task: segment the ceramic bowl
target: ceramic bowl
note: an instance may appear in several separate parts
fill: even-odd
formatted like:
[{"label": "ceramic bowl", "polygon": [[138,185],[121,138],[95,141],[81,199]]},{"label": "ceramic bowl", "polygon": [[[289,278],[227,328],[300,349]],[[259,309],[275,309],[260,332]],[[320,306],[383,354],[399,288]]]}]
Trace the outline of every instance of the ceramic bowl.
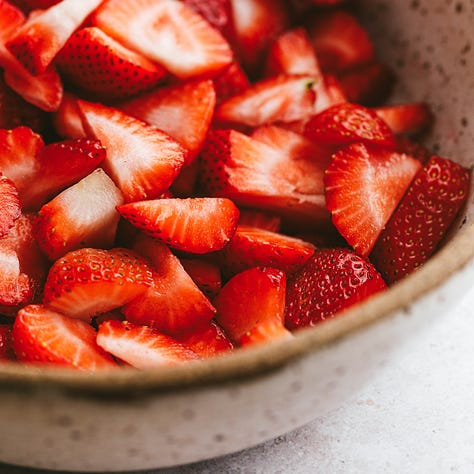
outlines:
[{"label": "ceramic bowl", "polygon": [[[474,204],[471,193],[467,209],[457,224],[447,245],[420,270],[381,295],[318,327],[298,332],[292,340],[265,345],[197,365],[141,372],[126,369],[105,374],[85,374],[53,369],[43,370],[11,364],[0,368],[0,419],[5,427],[0,446],[0,460],[9,463],[60,470],[102,471],[133,470],[168,466],[196,461],[240,450],[285,433],[336,407],[356,392],[389,357],[405,343],[412,340],[437,317],[441,318],[450,302],[472,282],[474,247]],[[398,70],[399,80],[394,100],[425,100],[433,106],[438,121],[427,143],[440,153],[472,168],[474,161],[474,116],[471,111],[474,100],[474,8],[471,0],[361,0],[360,4],[366,16],[364,20],[375,37],[383,59]]]}]

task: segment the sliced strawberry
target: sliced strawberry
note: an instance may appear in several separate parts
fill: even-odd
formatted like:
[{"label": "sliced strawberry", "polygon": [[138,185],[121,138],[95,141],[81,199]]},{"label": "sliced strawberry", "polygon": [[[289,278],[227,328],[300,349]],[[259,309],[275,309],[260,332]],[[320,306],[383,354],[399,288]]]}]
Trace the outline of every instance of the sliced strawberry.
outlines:
[{"label": "sliced strawberry", "polygon": [[466,201],[468,197],[470,185],[470,171],[449,160],[434,156],[426,164],[418,173],[401,202],[399,206],[378,238],[371,255],[371,260],[384,277],[388,283],[394,283],[425,263],[428,258],[434,253]]},{"label": "sliced strawberry", "polygon": [[27,14],[33,10],[42,9],[46,9],[56,4],[62,0],[8,0],[19,8]]},{"label": "sliced strawberry", "polygon": [[196,353],[203,358],[207,358],[225,354],[230,352],[234,349],[234,345],[221,327],[213,320],[201,326],[190,333],[177,338],[179,342]]},{"label": "sliced strawberry", "polygon": [[404,104],[380,107],[374,109],[377,115],[388,124],[394,134],[400,134],[417,135],[429,128],[433,122],[434,118],[433,114],[428,104],[422,103],[412,103],[410,104]]},{"label": "sliced strawberry", "polygon": [[216,109],[215,118],[218,124],[226,126],[243,126],[255,127],[265,124],[277,122],[290,122],[303,119],[312,116],[315,99],[315,95],[311,87],[315,80],[310,76],[280,76],[258,82],[240,94],[226,100]]},{"label": "sliced strawberry", "polygon": [[84,247],[109,248],[113,246],[116,231],[120,215],[115,208],[123,203],[122,194],[102,169],[97,169],[85,178],[68,188],[40,209],[34,228],[34,233],[40,247],[50,260],[56,260],[71,251]]},{"label": "sliced strawberry", "polygon": [[86,122],[85,125],[91,134],[100,140],[107,150],[107,156],[103,164],[105,170],[121,190],[127,202],[140,200],[157,198],[169,187],[178,174],[184,162],[184,149],[167,134],[116,109],[83,101],[77,101]]},{"label": "sliced strawberry", "polygon": [[238,55],[242,61],[243,66],[251,73],[258,73],[266,53],[273,40],[281,33],[288,28],[291,20],[288,14],[288,8],[285,1],[281,0],[231,0],[236,36],[236,50]]},{"label": "sliced strawberry", "polygon": [[0,43],[5,43],[16,31],[19,28],[24,24],[25,20],[25,16],[22,11],[12,3],[14,2],[2,1],[0,5]]},{"label": "sliced strawberry", "polygon": [[44,73],[57,54],[71,35],[94,9],[100,4],[102,0],[82,0],[78,2],[74,0],[65,0],[29,18],[27,22],[7,41],[7,48],[31,74],[36,75]]},{"label": "sliced strawberry", "polygon": [[333,223],[350,245],[362,256],[368,256],[379,235],[400,201],[421,165],[419,161],[407,155],[390,150],[357,143],[342,149],[333,155],[333,159],[328,167],[325,179],[327,207],[332,214]]},{"label": "sliced strawberry", "polygon": [[[21,272],[19,259],[15,250],[6,246],[0,246],[0,314],[9,315],[13,316],[20,305],[28,304],[33,296],[33,293],[28,276]],[[10,312],[14,308],[13,314]]]},{"label": "sliced strawberry", "polygon": [[342,103],[331,107],[313,116],[306,125],[304,133],[308,138],[319,144],[324,144],[338,146],[355,142],[360,142],[376,144],[382,146],[395,147],[395,140],[392,131],[388,126],[374,111],[359,105],[348,103]]},{"label": "sliced strawberry", "polygon": [[332,9],[327,11],[318,11],[308,22],[307,27],[309,36],[317,55],[321,67],[324,72],[340,72],[370,62],[374,59],[374,47],[367,33],[355,16],[343,9]]},{"label": "sliced strawberry", "polygon": [[124,99],[150,89],[161,81],[167,74],[166,70],[142,56],[126,48],[96,27],[88,27],[75,32],[69,39],[58,55],[57,60],[58,67],[68,82],[102,100]]},{"label": "sliced strawberry", "polygon": [[142,235],[137,238],[133,248],[151,262],[153,266],[153,278],[151,287],[142,295],[125,306],[123,311],[128,320],[134,323],[152,326],[165,333],[174,336],[190,331],[213,318],[215,309],[186,272],[182,266],[178,258],[173,255],[168,247],[157,241]]},{"label": "sliced strawberry", "polygon": [[294,160],[288,154],[238,132],[231,130],[218,130],[209,132],[208,139],[201,155],[201,166],[200,183],[205,192],[212,196],[228,197],[240,206],[269,211],[293,221],[303,222],[310,226],[325,223],[329,220],[321,184],[317,177],[318,163],[306,160]]},{"label": "sliced strawberry", "polygon": [[316,55],[306,32],[302,27],[300,27],[285,32],[277,38],[271,47],[267,55],[265,75],[269,77],[280,75],[307,75],[320,79],[322,75]]},{"label": "sliced strawberry", "polygon": [[240,211],[239,226],[246,226],[255,227],[273,232],[279,232],[281,227],[281,217],[268,213],[251,209],[244,209]]},{"label": "sliced strawberry", "polygon": [[56,112],[52,116],[52,123],[55,131],[60,137],[67,138],[84,138],[88,135],[84,129],[81,113],[77,103],[77,97],[68,92],[65,92],[59,107]]},{"label": "sliced strawberry", "polygon": [[205,19],[186,4],[177,1],[135,0],[107,0],[102,4],[93,17],[94,24],[126,46],[162,65],[173,74],[182,79],[198,76],[212,77],[222,71],[232,60],[232,53],[228,44],[219,32],[208,23]]},{"label": "sliced strawberry", "polygon": [[12,331],[13,327],[11,324],[0,324],[0,361],[16,360],[16,356],[13,349]]},{"label": "sliced strawberry", "polygon": [[365,105],[377,105],[384,101],[389,95],[392,89],[395,79],[394,74],[388,66],[377,61],[372,63],[363,65],[345,72],[339,75],[339,80],[343,91],[349,102],[357,103]]},{"label": "sliced strawberry", "polygon": [[62,190],[88,175],[105,159],[106,152],[100,141],[92,139],[75,139],[49,144],[41,150],[39,157],[39,170],[37,167],[32,179],[22,181],[20,197],[24,208],[31,209],[37,209],[50,198]]},{"label": "sliced strawberry", "polygon": [[364,300],[370,296],[385,289],[386,285],[382,278],[373,265],[351,251],[346,249],[324,249],[316,251],[314,255],[302,269],[289,278],[287,288],[286,324],[291,330],[314,325],[334,316],[340,311]]},{"label": "sliced strawberry", "polygon": [[[243,340],[247,344],[254,342],[261,342],[290,336],[289,331],[285,329],[283,324],[285,308],[285,299],[286,277],[282,271],[271,268],[252,268],[236,275],[225,285],[215,300],[217,312],[216,319],[236,344],[241,345]],[[256,340],[252,341],[253,334]]]},{"label": "sliced strawberry", "polygon": [[116,366],[115,361],[96,344],[96,332],[91,326],[83,321],[72,319],[40,305],[31,305],[20,310],[13,326],[13,346],[18,360],[29,363],[42,364],[51,364],[65,366],[83,370],[95,370],[111,368]]},{"label": "sliced strawberry", "polygon": [[189,275],[199,288],[211,301],[220,291],[222,283],[220,268],[216,265],[210,262],[209,262],[195,258],[181,258],[180,261],[184,269]]},{"label": "sliced strawberry", "polygon": [[32,291],[32,296],[31,300],[35,302],[39,301],[42,296],[42,289],[49,268],[49,264],[43,253],[40,249],[33,234],[33,223],[36,216],[33,214],[22,214],[16,221],[14,226],[10,230],[7,236],[0,240],[0,249],[7,249],[8,253],[11,250],[15,252],[18,259],[20,273],[28,276],[29,281],[29,285]]},{"label": "sliced strawberry", "polygon": [[151,369],[168,365],[176,365],[188,361],[201,359],[197,354],[174,339],[159,332],[155,329],[144,326],[140,326],[127,322],[110,320],[100,324],[97,336],[97,344],[106,351],[123,361],[139,369]]},{"label": "sliced strawberry", "polygon": [[235,231],[239,216],[239,211],[230,199],[222,198],[195,198],[177,199],[162,199],[136,202],[119,206],[118,210],[122,216],[149,235],[158,239],[174,248],[188,252],[197,253],[206,253],[221,249],[230,239]]},{"label": "sliced strawberry", "polygon": [[17,189],[12,181],[8,178],[0,173],[0,206],[1,210],[0,217],[0,238],[4,237],[14,225],[16,220],[21,216],[21,205]]},{"label": "sliced strawberry", "polygon": [[187,151],[185,164],[189,165],[194,160],[201,149],[212,120],[216,99],[215,89],[211,80],[196,80],[168,87],[161,88],[120,105],[120,110],[164,131],[181,144]]},{"label": "sliced strawberry", "polygon": [[17,94],[7,85],[2,77],[0,77],[0,129],[12,129],[24,125],[31,128],[37,132],[44,130],[46,126],[46,114],[40,109],[25,101],[22,97]]},{"label": "sliced strawberry", "polygon": [[225,100],[236,95],[240,94],[250,87],[250,81],[238,62],[234,61],[227,69],[213,80],[216,93],[216,100],[217,104],[221,103]]},{"label": "sliced strawberry", "polygon": [[50,270],[44,288],[44,304],[51,309],[74,318],[88,320],[95,315],[120,307],[145,292],[152,282],[151,270],[147,262],[133,252],[123,249],[104,250],[85,248],[68,253],[54,263]]},{"label": "sliced strawberry", "polygon": [[292,273],[301,267],[311,257],[314,252],[314,246],[308,242],[282,234],[268,231],[254,227],[238,226],[238,227],[233,237],[222,253],[223,266],[229,274],[235,274],[247,269],[260,266],[270,267],[280,269],[288,274]]}]

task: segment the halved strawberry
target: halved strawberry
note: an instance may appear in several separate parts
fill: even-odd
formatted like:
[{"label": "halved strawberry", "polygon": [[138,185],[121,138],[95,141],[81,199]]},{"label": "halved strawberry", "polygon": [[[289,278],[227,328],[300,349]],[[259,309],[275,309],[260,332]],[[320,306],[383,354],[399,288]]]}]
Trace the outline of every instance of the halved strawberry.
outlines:
[{"label": "halved strawberry", "polygon": [[74,185],[68,188],[41,208],[35,222],[34,233],[40,247],[50,260],[56,260],[69,252],[83,247],[106,248],[113,247],[117,226],[120,217],[115,207],[123,203],[122,194],[102,169],[98,169]]},{"label": "halved strawberry", "polygon": [[208,195],[226,197],[230,198],[239,206],[269,211],[293,221],[303,222],[307,225],[313,226],[327,223],[329,218],[317,173],[318,164],[308,160],[294,160],[288,154],[234,130],[218,130],[210,132],[201,156],[201,169],[200,180],[201,186]]},{"label": "halved strawberry", "polygon": [[193,331],[183,336],[178,337],[177,340],[185,346],[204,358],[214,357],[220,355],[230,352],[234,349],[234,345],[221,327],[213,320],[212,320],[207,323],[197,328]]},{"label": "halved strawberry", "polygon": [[250,87],[250,82],[246,74],[238,62],[233,61],[231,65],[222,73],[213,79],[216,93],[216,103],[219,104],[225,100],[241,93]]},{"label": "halved strawberry", "polygon": [[246,226],[255,227],[273,232],[279,232],[281,227],[281,217],[268,213],[252,209],[241,209],[240,212],[239,222],[239,226]]},{"label": "halved strawberry", "polygon": [[292,273],[301,267],[311,257],[314,252],[314,246],[311,244],[302,240],[282,234],[254,227],[243,226],[239,225],[233,237],[227,246],[222,250],[222,264],[227,273],[232,275],[253,267],[262,266],[280,269],[288,274]]},{"label": "halved strawberry", "polygon": [[40,305],[31,305],[20,310],[13,326],[13,346],[18,360],[29,363],[42,364],[51,364],[65,366],[82,370],[96,370],[116,367],[115,361],[96,344],[96,332],[91,326],[83,321],[70,318]]},{"label": "halved strawberry", "polygon": [[65,92],[63,96],[59,107],[53,115],[52,113],[52,124],[56,133],[61,137],[66,138],[84,138],[88,135],[84,129],[81,113],[77,103],[77,97],[69,92]]},{"label": "halved strawberry", "polygon": [[214,112],[216,97],[215,89],[211,80],[195,80],[176,85],[160,88],[148,94],[144,94],[137,98],[121,104],[119,108],[128,114],[164,131],[181,144],[187,151],[185,164],[189,165],[197,156],[202,146],[210,126]]},{"label": "halved strawberry", "polygon": [[63,1],[29,18],[25,24],[10,38],[6,45],[10,51],[31,74],[36,75],[44,73],[57,54],[71,35],[94,9],[98,7],[102,0],[67,0]]},{"label": "halved strawberry", "polygon": [[470,172],[465,168],[449,160],[433,156],[418,173],[397,209],[378,238],[370,257],[376,267],[388,283],[394,283],[425,263],[428,258],[434,253],[466,201],[468,197],[470,185]]},{"label": "halved strawberry", "polygon": [[140,235],[136,240],[133,246],[134,250],[150,260],[153,266],[153,277],[151,287],[143,294],[126,305],[123,311],[128,320],[134,323],[149,325],[167,334],[175,336],[192,330],[196,327],[212,319],[216,310],[186,272],[177,257],[173,255],[167,246],[146,236]]},{"label": "halved strawberry", "polygon": [[159,332],[155,329],[148,327],[135,325],[129,322],[123,322],[114,320],[110,320],[100,324],[97,336],[97,344],[104,350],[121,360],[139,369],[150,369],[168,365],[176,365],[188,361],[201,359],[197,354],[174,339]]},{"label": "halved strawberry", "polygon": [[232,62],[232,53],[228,44],[219,32],[214,28],[200,15],[184,3],[173,1],[139,0],[107,0],[102,4],[93,17],[94,24],[126,46],[162,65],[173,74],[182,79],[199,76],[211,77],[216,75]]},{"label": "halved strawberry", "polygon": [[253,85],[241,93],[226,100],[220,104],[215,113],[215,120],[219,125],[230,126],[243,126],[255,127],[265,124],[280,122],[290,122],[303,119],[312,115],[315,99],[315,95],[312,89],[314,78],[310,76],[279,76],[275,78],[266,79]]},{"label": "halved strawberry", "polygon": [[15,222],[21,215],[21,206],[18,191],[13,181],[0,173],[0,210],[1,208],[0,217],[0,238],[5,236],[13,226]]},{"label": "halved strawberry", "polygon": [[386,123],[372,110],[362,106],[346,102],[331,107],[315,115],[307,122],[304,133],[306,137],[318,144],[330,145],[337,147],[356,142],[361,142],[375,144],[380,146],[395,147],[395,141],[393,133]]},{"label": "halved strawberry", "polygon": [[244,67],[252,74],[258,73],[261,68],[266,52],[274,39],[281,33],[289,27],[291,20],[288,13],[288,8],[284,0],[231,0],[234,23],[236,36],[235,41],[235,47],[237,54],[240,58]]},{"label": "halved strawberry", "polygon": [[410,103],[408,104],[403,104],[379,107],[374,109],[375,113],[389,126],[394,134],[398,134],[417,135],[429,128],[433,122],[434,118],[433,114],[428,104],[424,103]]},{"label": "halved strawberry", "polygon": [[222,281],[220,269],[217,265],[207,261],[196,258],[181,258],[180,261],[184,269],[189,275],[199,288],[211,301],[219,292],[222,285]]},{"label": "halved strawberry", "polygon": [[147,290],[152,282],[152,275],[151,270],[147,262],[132,251],[121,249],[104,250],[98,249],[86,248],[70,252],[53,264],[49,272],[44,288],[44,304],[51,309],[71,317],[89,321],[92,316],[117,308],[129,302]]},{"label": "halved strawberry", "polygon": [[161,81],[167,74],[165,69],[142,56],[126,48],[96,27],[88,27],[77,31],[71,36],[58,54],[56,62],[64,78],[72,84],[102,100],[124,99],[150,89]]},{"label": "halved strawberry", "polygon": [[103,164],[105,170],[121,190],[127,202],[140,200],[157,198],[169,187],[178,174],[184,162],[184,149],[167,134],[155,128],[116,109],[84,101],[78,101],[79,108],[85,119],[85,126],[91,134],[100,140],[107,150],[107,156]]},{"label": "halved strawberry", "polygon": [[321,67],[324,72],[340,72],[372,61],[375,55],[374,51],[374,47],[369,37],[367,32],[356,18],[356,17],[346,10],[340,9],[332,9],[325,11],[318,11],[311,17],[307,23],[308,33],[312,44],[315,49]]},{"label": "halved strawberry", "polygon": [[287,288],[286,325],[292,330],[317,324],[335,315],[340,311],[364,300],[370,296],[385,289],[386,285],[382,278],[373,265],[348,249],[323,249],[316,251],[314,255],[303,268],[289,278]]},{"label": "halved strawberry", "polygon": [[13,345],[12,334],[13,326],[10,324],[0,324],[0,361],[15,360],[16,356],[13,349]]},{"label": "halved strawberry", "polygon": [[162,199],[136,202],[119,206],[118,210],[122,216],[149,235],[158,239],[174,248],[193,253],[206,253],[221,249],[230,239],[235,231],[239,216],[239,211],[231,200],[224,198],[195,198],[177,199]]},{"label": "halved strawberry", "polygon": [[[25,273],[21,272],[20,263],[16,251],[8,246],[0,246],[0,314],[14,316],[19,306],[29,303],[33,295],[33,291],[28,277]],[[12,315],[12,309],[14,310]]]},{"label": "halved strawberry", "polygon": [[306,32],[302,26],[285,32],[278,37],[272,45],[267,56],[265,74],[268,77],[280,75],[295,75],[302,74],[311,76],[315,78],[323,78],[316,55]]},{"label": "halved strawberry", "polygon": [[332,221],[341,234],[352,247],[362,256],[368,256],[380,233],[388,221],[421,166],[420,162],[410,156],[387,149],[356,143],[340,150],[334,154],[326,173],[325,179],[327,207],[332,215]]},{"label": "halved strawberry", "polygon": [[289,332],[284,326],[286,276],[283,271],[277,269],[256,267],[238,274],[228,281],[214,301],[217,311],[216,319],[237,345],[246,344],[246,345],[290,336]]}]

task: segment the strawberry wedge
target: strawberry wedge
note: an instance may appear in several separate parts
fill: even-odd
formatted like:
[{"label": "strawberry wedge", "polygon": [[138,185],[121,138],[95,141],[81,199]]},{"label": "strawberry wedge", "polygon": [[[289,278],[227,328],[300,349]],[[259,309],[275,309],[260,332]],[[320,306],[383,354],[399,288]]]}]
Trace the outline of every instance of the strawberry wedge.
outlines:
[{"label": "strawberry wedge", "polygon": [[157,198],[168,189],[178,174],[184,162],[185,150],[167,134],[158,129],[128,115],[116,109],[97,104],[84,101],[78,101],[79,108],[85,120],[85,125],[91,134],[101,141],[107,150],[107,156],[103,164],[105,170],[121,190],[127,202]]},{"label": "strawberry wedge", "polygon": [[90,325],[83,321],[73,319],[39,305],[31,305],[20,310],[13,326],[13,347],[18,360],[28,363],[41,364],[51,364],[91,371],[102,369],[114,368],[116,364],[111,356],[101,349],[96,342],[96,332]]},{"label": "strawberry wedge", "polygon": [[43,74],[71,35],[82,23],[91,12],[99,6],[102,0],[63,0],[57,4],[29,18],[27,22],[21,27],[7,43],[7,48],[16,58],[32,75]]},{"label": "strawberry wedge", "polygon": [[177,77],[184,79],[199,76],[211,77],[216,75],[232,62],[232,52],[228,44],[219,31],[214,28],[199,14],[185,4],[177,1],[163,0],[108,0],[102,4],[93,17],[93,23],[108,34],[127,46],[153,61],[160,64]]},{"label": "strawberry wedge", "polygon": [[193,253],[206,253],[221,249],[231,238],[235,231],[239,217],[239,211],[230,199],[223,198],[190,198],[186,199],[163,199],[134,202],[117,207],[120,214],[135,226],[141,229],[147,234],[160,240],[174,248]]}]

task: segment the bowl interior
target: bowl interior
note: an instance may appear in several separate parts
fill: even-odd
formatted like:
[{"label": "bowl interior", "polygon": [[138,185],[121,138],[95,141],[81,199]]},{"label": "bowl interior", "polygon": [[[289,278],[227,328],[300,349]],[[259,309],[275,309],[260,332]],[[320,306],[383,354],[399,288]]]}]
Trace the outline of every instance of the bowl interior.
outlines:
[{"label": "bowl interior", "polygon": [[[432,106],[436,116],[436,123],[425,143],[438,154],[472,168],[474,164],[474,155],[471,151],[474,143],[474,117],[470,112],[474,97],[474,58],[471,51],[474,46],[474,9],[471,1],[422,0],[415,2],[411,0],[361,0],[359,9],[363,20],[375,39],[380,58],[396,70],[398,81],[391,102],[414,101],[426,101]],[[133,389],[162,390],[198,384],[215,383],[238,377],[244,377],[277,367],[307,352],[312,351],[402,307],[406,306],[426,292],[434,289],[474,256],[474,204],[471,191],[468,207],[458,221],[445,247],[423,268],[381,295],[318,327],[299,331],[292,340],[268,344],[243,351],[221,358],[175,368],[166,368],[143,372],[127,369],[104,373],[88,374],[58,369],[41,369],[13,364],[0,366],[0,387],[22,386],[32,387],[39,382],[69,389],[97,392],[118,392]]]}]

